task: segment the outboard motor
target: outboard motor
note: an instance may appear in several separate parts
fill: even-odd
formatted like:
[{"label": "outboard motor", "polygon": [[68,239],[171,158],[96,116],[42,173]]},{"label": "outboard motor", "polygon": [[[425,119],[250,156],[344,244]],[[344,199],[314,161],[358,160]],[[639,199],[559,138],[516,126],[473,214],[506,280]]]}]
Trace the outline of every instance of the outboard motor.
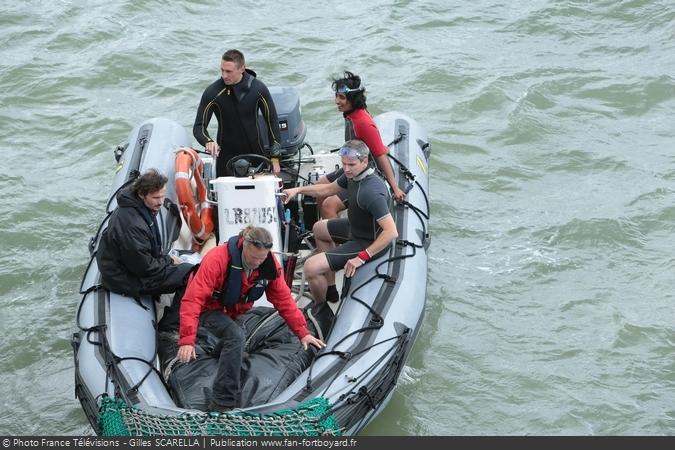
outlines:
[{"label": "outboard motor", "polygon": [[281,146],[282,158],[287,158],[295,155],[303,144],[306,134],[306,127],[301,115],[301,110],[298,91],[294,88],[290,87],[270,87],[269,90],[274,102],[278,117],[281,137]]}]

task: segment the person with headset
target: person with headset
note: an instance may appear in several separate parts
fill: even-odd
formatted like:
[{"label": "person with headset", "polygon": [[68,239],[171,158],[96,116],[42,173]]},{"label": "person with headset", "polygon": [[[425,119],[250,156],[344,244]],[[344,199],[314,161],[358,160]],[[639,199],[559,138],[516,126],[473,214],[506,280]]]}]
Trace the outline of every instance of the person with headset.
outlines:
[{"label": "person with headset", "polygon": [[[332,85],[335,95],[335,103],[338,110],[343,114],[345,121],[345,141],[356,139],[363,141],[367,146],[378,169],[391,188],[392,196],[395,201],[400,201],[406,198],[405,192],[397,186],[393,170],[388,158],[388,149],[382,141],[378,128],[367,110],[365,88],[362,84],[359,76],[346,70],[342,77],[333,80]],[[318,200],[320,216],[325,219],[336,218],[339,213],[347,207],[347,193],[343,191],[337,195]],[[339,178],[342,173],[342,168],[318,178],[317,184],[330,183]]]}]

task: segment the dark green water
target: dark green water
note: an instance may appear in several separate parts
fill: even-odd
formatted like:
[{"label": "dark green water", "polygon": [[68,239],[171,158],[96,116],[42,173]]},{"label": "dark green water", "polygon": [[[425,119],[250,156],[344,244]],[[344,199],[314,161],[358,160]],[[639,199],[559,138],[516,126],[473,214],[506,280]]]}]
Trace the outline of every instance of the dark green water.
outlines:
[{"label": "dark green water", "polygon": [[114,170],[112,150],[137,123],[154,116],[167,116],[190,128],[202,90],[218,76],[219,57],[226,48],[239,47],[267,85],[295,86],[300,92],[308,140],[317,151],[341,143],[343,124],[330,92],[330,77],[348,68],[364,77],[372,114],[397,109],[415,118],[427,131],[433,147],[431,166],[432,237],[426,321],[391,404],[366,431],[367,435],[675,435],[675,315],[674,311],[675,231],[675,3],[671,1],[434,1],[375,1],[336,6],[320,2],[116,1],[54,1],[2,2],[0,18],[0,151],[5,163],[0,178],[0,330],[0,434],[88,434],[92,432],[73,394],[73,364],[70,346],[80,278],[88,259],[86,244],[102,217]]}]

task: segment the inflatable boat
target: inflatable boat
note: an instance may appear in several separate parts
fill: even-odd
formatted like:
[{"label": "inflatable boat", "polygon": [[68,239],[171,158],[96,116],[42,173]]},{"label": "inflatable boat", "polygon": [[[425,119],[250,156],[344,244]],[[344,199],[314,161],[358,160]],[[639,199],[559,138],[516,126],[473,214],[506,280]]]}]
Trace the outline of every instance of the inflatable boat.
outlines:
[{"label": "inflatable boat", "polygon": [[[341,164],[335,151],[315,152],[305,141],[305,127],[300,114],[298,93],[293,88],[272,88],[282,132],[282,171],[279,177],[269,173],[264,156],[249,162],[243,176],[214,178],[214,165],[209,156],[190,148],[192,139],[184,127],[166,118],[150,119],[131,130],[127,142],[113,151],[118,165],[101,225],[89,244],[91,258],[80,285],[81,300],[76,315],[77,331],[72,335],[76,396],[97,435],[358,435],[387,405],[423,320],[426,293],[429,204],[428,196],[430,147],[425,133],[413,119],[399,112],[389,112],[375,117],[384,143],[389,144],[390,158],[399,186],[408,193],[406,202],[390,207],[400,236],[385,254],[364,264],[349,281],[338,272],[342,298],[336,303],[314,305],[302,274],[302,262],[314,250],[310,226],[318,219],[315,199],[305,196],[284,206],[280,201],[280,189],[310,183]],[[268,228],[274,237],[274,250],[282,262],[286,279],[314,334],[324,339],[328,347],[306,353],[264,298],[239,320],[247,335],[246,354],[242,377],[242,407],[226,413],[204,412],[217,359],[210,357],[208,342],[198,345],[198,360],[183,365],[175,359],[177,333],[159,328],[158,321],[172,300],[171,296],[131,298],[108,291],[102,285],[95,257],[102,231],[116,205],[115,194],[139,174],[153,167],[168,176],[167,199],[158,217],[163,250],[187,257],[199,255],[205,228],[213,227],[219,245],[250,223]],[[193,202],[185,199],[185,169],[194,192]]]}]

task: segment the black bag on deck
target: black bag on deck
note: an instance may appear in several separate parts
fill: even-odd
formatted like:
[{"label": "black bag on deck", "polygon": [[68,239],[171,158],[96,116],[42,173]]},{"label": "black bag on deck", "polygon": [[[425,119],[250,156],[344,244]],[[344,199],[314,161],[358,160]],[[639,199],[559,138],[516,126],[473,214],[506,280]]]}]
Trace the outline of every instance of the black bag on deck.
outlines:
[{"label": "black bag on deck", "polygon": [[[244,360],[242,365],[241,408],[264,403],[272,399],[290,385],[310,364],[316,353],[316,349],[303,350],[299,341],[273,307],[256,307],[239,317],[238,322],[245,329],[246,341]],[[201,327],[198,332],[196,350],[198,358],[186,364],[176,362],[178,336],[176,331],[171,332],[163,331],[159,333],[159,353],[162,369],[174,400],[179,407],[190,409],[206,410],[211,399],[213,382],[218,366],[218,338]],[[314,308],[313,314],[323,333],[327,333],[334,316],[329,307]],[[316,336],[318,334],[313,322],[307,319],[309,330]]]}]

